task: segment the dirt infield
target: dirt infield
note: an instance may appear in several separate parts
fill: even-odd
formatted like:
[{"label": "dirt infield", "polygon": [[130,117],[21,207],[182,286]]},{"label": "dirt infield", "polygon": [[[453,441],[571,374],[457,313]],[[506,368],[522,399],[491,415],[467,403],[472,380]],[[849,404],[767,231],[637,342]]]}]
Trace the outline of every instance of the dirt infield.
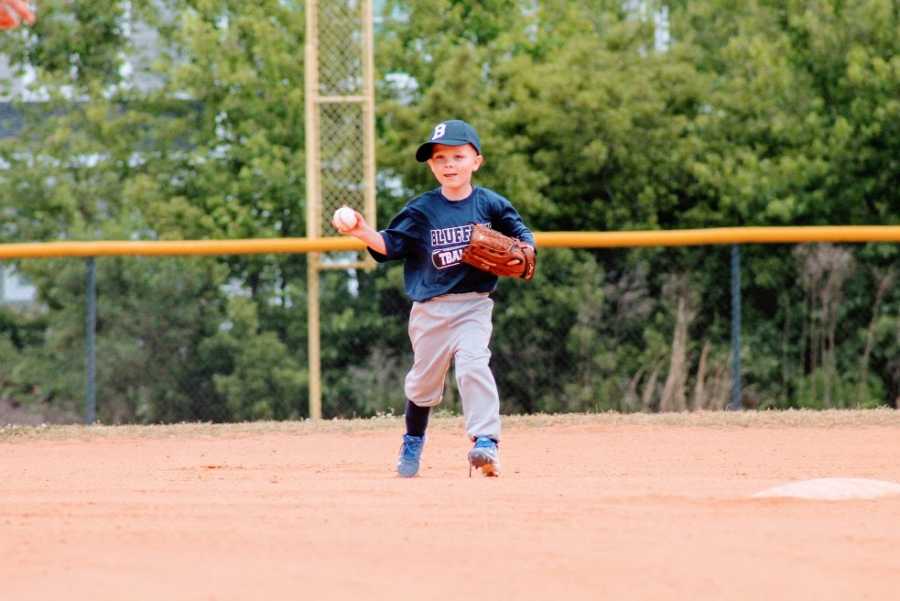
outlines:
[{"label": "dirt infield", "polygon": [[900,413],[889,411],[866,412],[706,414],[682,416],[573,416],[506,419],[502,445],[503,477],[468,479],[465,458],[468,447],[459,418],[435,419],[427,442],[422,476],[408,481],[393,476],[392,465],[402,432],[402,420],[390,418],[352,422],[134,427],[0,428],[0,598],[14,600],[194,600],[465,599],[782,599],[801,600],[896,599],[900,578],[900,495],[876,500],[824,501],[751,498],[755,492],[790,481],[830,477],[868,478],[900,482]]}]

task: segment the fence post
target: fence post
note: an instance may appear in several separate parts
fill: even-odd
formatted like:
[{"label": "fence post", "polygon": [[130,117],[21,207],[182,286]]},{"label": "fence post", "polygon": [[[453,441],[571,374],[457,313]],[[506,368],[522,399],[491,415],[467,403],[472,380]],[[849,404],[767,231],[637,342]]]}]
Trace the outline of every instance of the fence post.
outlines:
[{"label": "fence post", "polygon": [[731,250],[731,342],[732,364],[731,378],[732,382],[730,401],[726,409],[739,411],[742,407],[741,356],[741,268],[740,245],[734,243]]},{"label": "fence post", "polygon": [[90,425],[96,422],[96,319],[97,305],[96,282],[96,266],[94,257],[87,257],[86,262],[86,278],[85,282],[86,306],[85,328],[86,360],[85,420],[85,424]]}]

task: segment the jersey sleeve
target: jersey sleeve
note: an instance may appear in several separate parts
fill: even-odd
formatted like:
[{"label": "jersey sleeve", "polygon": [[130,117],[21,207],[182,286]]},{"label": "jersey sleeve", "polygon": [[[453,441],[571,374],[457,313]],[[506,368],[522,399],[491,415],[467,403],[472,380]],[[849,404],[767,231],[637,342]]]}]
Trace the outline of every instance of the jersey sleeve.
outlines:
[{"label": "jersey sleeve", "polygon": [[420,236],[419,231],[420,227],[415,211],[407,205],[404,209],[393,218],[388,227],[379,232],[385,243],[386,253],[382,254],[370,248],[368,250],[370,254],[376,261],[381,262],[403,259],[407,257],[413,249],[415,242]]},{"label": "jersey sleeve", "polygon": [[497,195],[495,211],[492,221],[492,227],[504,234],[511,236],[529,244],[535,247],[535,240],[532,232],[525,224],[519,213],[507,199]]}]

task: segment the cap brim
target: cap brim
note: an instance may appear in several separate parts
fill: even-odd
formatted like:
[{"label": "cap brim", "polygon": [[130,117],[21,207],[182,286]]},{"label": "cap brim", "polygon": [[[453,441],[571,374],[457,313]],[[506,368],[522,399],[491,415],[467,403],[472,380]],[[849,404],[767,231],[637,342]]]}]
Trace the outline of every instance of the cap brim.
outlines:
[{"label": "cap brim", "polygon": [[441,139],[443,140],[432,142],[427,142],[423,144],[417,149],[416,158],[418,162],[425,162],[431,158],[432,148],[435,144],[441,144],[447,146],[461,146],[469,144],[472,144],[478,154],[480,154],[480,149],[469,140],[449,139]]}]

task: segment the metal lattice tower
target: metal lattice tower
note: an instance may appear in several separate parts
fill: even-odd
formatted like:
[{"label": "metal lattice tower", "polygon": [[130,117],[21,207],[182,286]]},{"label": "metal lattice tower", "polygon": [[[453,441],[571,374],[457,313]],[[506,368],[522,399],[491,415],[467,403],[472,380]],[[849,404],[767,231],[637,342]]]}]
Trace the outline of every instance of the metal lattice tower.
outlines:
[{"label": "metal lattice tower", "polygon": [[[334,211],[343,204],[359,210],[370,224],[375,225],[374,91],[372,0],[306,0],[305,102],[306,108],[307,238],[337,235],[330,221]],[[361,260],[324,260],[319,253],[310,253],[308,257],[309,359],[310,379],[309,390],[310,418],[321,418],[321,403],[319,303],[319,273],[321,269],[371,267],[375,264],[367,255]]]}]

